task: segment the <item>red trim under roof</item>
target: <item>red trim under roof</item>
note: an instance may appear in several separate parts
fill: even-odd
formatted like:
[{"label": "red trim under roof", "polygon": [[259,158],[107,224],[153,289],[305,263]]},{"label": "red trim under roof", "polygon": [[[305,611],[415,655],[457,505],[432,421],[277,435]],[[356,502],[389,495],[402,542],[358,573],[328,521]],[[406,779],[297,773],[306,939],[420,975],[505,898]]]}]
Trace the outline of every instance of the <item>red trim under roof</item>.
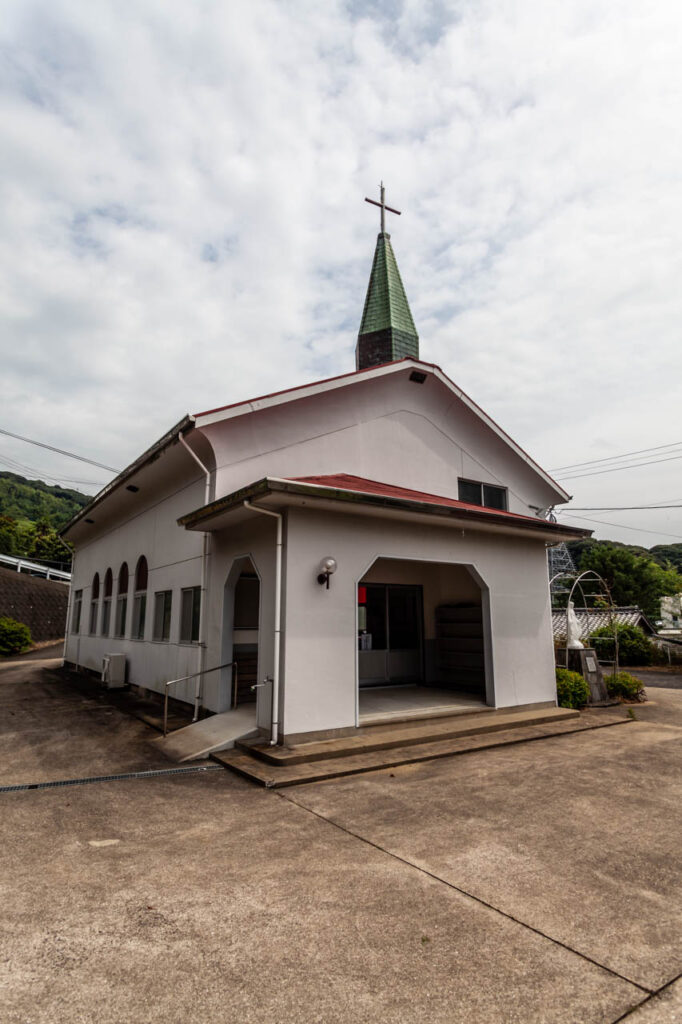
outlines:
[{"label": "red trim under roof", "polygon": [[527,516],[468,503],[456,499],[401,487],[348,474],[332,474],[328,475],[289,478],[293,481],[359,493],[370,494],[399,499],[408,500],[465,510],[487,513],[494,516],[523,521],[530,521],[536,524],[543,521],[549,528],[555,524],[541,520],[537,517]]}]

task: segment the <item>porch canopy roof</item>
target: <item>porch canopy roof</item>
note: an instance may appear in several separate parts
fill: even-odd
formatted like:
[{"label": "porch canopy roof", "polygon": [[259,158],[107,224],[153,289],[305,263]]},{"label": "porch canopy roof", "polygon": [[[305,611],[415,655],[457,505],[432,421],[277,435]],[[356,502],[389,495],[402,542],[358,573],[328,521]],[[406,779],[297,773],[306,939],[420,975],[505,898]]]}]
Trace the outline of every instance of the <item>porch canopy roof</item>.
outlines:
[{"label": "porch canopy roof", "polygon": [[466,524],[472,529],[527,536],[532,535],[551,544],[589,536],[591,531],[561,525],[537,518],[470,504],[451,498],[405,488],[346,474],[289,478],[266,477],[204,506],[178,519],[178,524],[190,530],[212,533],[253,515],[244,502],[253,502],[262,507],[277,510],[289,506],[300,506],[339,513],[348,513],[416,522],[462,527]]}]

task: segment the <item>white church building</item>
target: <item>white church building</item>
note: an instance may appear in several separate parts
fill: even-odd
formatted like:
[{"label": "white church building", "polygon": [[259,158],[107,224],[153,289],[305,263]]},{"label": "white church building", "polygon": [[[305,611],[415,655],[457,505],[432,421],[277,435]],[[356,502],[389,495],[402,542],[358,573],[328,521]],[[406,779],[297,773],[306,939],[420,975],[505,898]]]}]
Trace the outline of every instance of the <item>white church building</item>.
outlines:
[{"label": "white church building", "polygon": [[417,336],[388,235],[382,230],[378,237],[356,352],[355,372],[187,416],[108,485],[65,528],[62,535],[75,549],[65,661],[99,673],[105,656],[124,654],[127,682],[163,695],[168,680],[191,677],[171,687],[171,696],[206,712],[249,711],[261,735],[276,743],[348,734],[400,709],[415,716],[441,706],[519,707],[557,704],[546,546],[587,534],[546,520],[546,510],[570,496],[436,365],[420,361]]}]

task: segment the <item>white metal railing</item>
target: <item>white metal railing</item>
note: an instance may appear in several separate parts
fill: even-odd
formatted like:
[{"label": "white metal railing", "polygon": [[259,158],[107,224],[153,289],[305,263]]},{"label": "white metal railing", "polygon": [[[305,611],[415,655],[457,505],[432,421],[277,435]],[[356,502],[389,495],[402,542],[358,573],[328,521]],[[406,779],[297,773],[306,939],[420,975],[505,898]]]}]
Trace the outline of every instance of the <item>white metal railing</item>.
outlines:
[{"label": "white metal railing", "polygon": [[164,709],[163,732],[164,738],[167,734],[167,724],[169,693],[170,687],[178,683],[186,681],[216,671],[229,667],[233,667],[232,680],[232,687],[231,706],[233,709],[236,705],[238,675],[237,664],[236,660],[231,662],[210,668],[168,681],[164,685]]},{"label": "white metal railing", "polygon": [[43,564],[37,563],[22,557],[12,556],[4,554],[0,554],[0,563],[10,566],[18,572],[25,570],[33,575],[37,575],[44,576],[48,579],[52,579],[69,584],[71,580],[71,573],[49,567]]}]

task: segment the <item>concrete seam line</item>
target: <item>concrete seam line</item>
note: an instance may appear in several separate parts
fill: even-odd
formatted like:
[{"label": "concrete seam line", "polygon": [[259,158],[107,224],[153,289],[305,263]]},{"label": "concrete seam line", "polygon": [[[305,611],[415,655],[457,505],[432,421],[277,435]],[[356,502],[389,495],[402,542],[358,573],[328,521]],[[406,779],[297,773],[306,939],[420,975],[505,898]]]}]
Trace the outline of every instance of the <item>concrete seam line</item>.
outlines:
[{"label": "concrete seam line", "polygon": [[393,852],[331,819],[299,803],[283,792],[278,791],[273,794],[284,799],[335,828],[434,880],[489,909],[495,913],[513,922],[605,971],[613,976],[630,984],[649,995],[655,994],[652,990],[636,982],[554,937],[502,910],[478,896],[461,888],[432,872]]},{"label": "concrete seam line", "polygon": [[634,1007],[626,1011],[619,1017],[614,1020],[611,1024],[617,1024],[625,1020],[653,999],[666,991],[670,987],[682,978],[682,972],[671,979],[658,989],[652,992],[644,999]]}]

